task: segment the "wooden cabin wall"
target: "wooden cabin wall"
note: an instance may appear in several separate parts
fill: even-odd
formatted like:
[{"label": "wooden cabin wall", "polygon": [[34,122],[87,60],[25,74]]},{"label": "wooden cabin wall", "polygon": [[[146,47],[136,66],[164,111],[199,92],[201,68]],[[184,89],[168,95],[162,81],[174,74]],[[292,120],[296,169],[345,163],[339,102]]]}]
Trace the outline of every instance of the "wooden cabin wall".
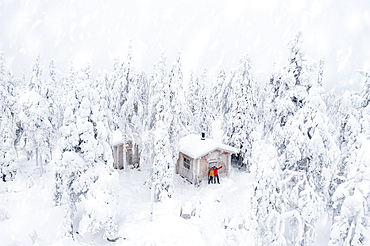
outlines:
[{"label": "wooden cabin wall", "polygon": [[[193,182],[194,161],[193,159],[187,156],[180,152],[179,154],[179,158],[177,162],[176,173],[192,182]],[[185,157],[190,160],[190,169],[185,168],[184,165],[184,157]]]}]

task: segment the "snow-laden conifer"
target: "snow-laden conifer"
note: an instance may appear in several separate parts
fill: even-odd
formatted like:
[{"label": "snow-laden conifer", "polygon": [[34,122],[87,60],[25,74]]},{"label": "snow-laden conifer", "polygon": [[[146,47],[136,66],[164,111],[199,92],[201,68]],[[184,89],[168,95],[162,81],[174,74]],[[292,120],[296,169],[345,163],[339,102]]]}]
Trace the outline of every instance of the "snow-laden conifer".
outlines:
[{"label": "snow-laden conifer", "polygon": [[289,138],[286,147],[285,154],[280,158],[283,171],[283,178],[286,182],[282,194],[284,198],[285,210],[288,211],[298,207],[303,222],[302,241],[306,244],[312,243],[315,239],[315,225],[318,219],[327,207],[331,214],[330,208],[331,196],[333,192],[333,181],[336,170],[339,155],[339,151],[330,132],[330,123],[326,114],[326,109],[325,104],[319,95],[312,93],[303,108],[298,111],[295,116],[288,121],[286,125]]},{"label": "snow-laden conifer", "polygon": [[52,126],[50,122],[50,117],[49,104],[46,97],[46,87],[42,84],[41,79],[42,71],[40,67],[40,58],[38,55],[33,66],[32,74],[30,79],[27,92],[20,97],[20,112],[19,116],[24,132],[22,137],[23,139],[22,144],[29,158],[36,156],[36,165],[40,164],[40,174],[42,174],[43,156],[46,152],[51,153],[47,151],[49,144],[51,141]]},{"label": "snow-laden conifer", "polygon": [[276,147],[281,170],[280,182],[278,191],[280,199],[277,217],[285,221],[290,220],[290,234],[284,233],[285,239],[301,245],[308,245],[315,241],[315,226],[318,219],[326,209],[330,213],[330,201],[333,190],[333,180],[336,173],[339,154],[335,139],[332,135],[332,126],[327,115],[326,105],[322,98],[323,87],[314,82],[313,78],[314,64],[305,55],[305,50],[301,33],[300,33],[287,45],[290,51],[289,64],[283,68],[275,67],[270,82],[271,93],[269,103],[272,124],[265,124],[265,133],[272,129],[273,142]]},{"label": "snow-laden conifer", "polygon": [[32,90],[40,94],[41,94],[43,89],[42,81],[42,71],[40,61],[40,54],[38,54],[33,65],[31,76],[28,86],[29,91],[33,91]]},{"label": "snow-laden conifer", "polygon": [[[254,179],[253,186],[253,195],[251,199],[251,206],[250,215],[254,225],[254,230],[256,242],[256,245],[268,245],[272,242],[280,242],[285,240],[283,233],[285,228],[281,228],[281,223],[277,222],[281,219],[280,214],[282,212],[281,203],[281,182],[280,178],[281,174],[281,169],[279,164],[275,147],[267,140],[263,139],[263,135],[258,132],[253,132],[252,135],[255,144],[253,145],[251,163],[251,174]],[[278,216],[279,220],[276,219]]]},{"label": "snow-laden conifer", "polygon": [[122,106],[127,100],[129,90],[129,86],[134,76],[134,72],[132,66],[131,61],[125,61],[123,62],[118,59],[116,59],[114,63],[113,72],[111,78],[112,79],[110,91],[111,91],[111,98],[109,107],[112,111],[114,119],[114,123],[115,125],[114,130],[118,129],[121,115]]},{"label": "snow-laden conifer", "polygon": [[118,228],[117,224],[119,211],[118,200],[118,193],[117,186],[119,181],[118,173],[111,168],[112,162],[110,161],[105,164],[101,164],[96,167],[93,174],[96,180],[90,186],[86,198],[85,211],[79,224],[79,231],[81,234],[88,232],[96,233],[104,229],[105,232],[103,237],[107,239],[113,240],[117,238]]},{"label": "snow-laden conifer", "polygon": [[222,118],[223,117],[223,113],[222,106],[224,101],[226,101],[226,98],[223,98],[222,92],[226,82],[226,73],[223,67],[222,67],[217,76],[216,82],[213,87],[212,90],[212,96],[213,110],[213,114],[216,119],[221,117]]},{"label": "snow-laden conifer", "polygon": [[49,77],[44,83],[42,96],[46,99],[48,107],[48,119],[51,125],[51,129],[47,138],[48,152],[49,153],[45,152],[46,157],[49,162],[52,158],[52,154],[56,144],[57,140],[59,137],[59,129],[61,126],[62,121],[61,120],[62,116],[60,112],[61,105],[59,90],[61,87],[56,77],[56,71],[55,64],[52,58],[49,65]]},{"label": "snow-laden conifer", "polygon": [[166,65],[166,57],[163,52],[159,60],[154,66],[154,70],[149,79],[149,86],[148,91],[143,90],[144,95],[148,95],[147,108],[147,114],[143,124],[144,131],[142,137],[141,164],[145,168],[152,168],[153,164],[154,152],[154,136],[155,126],[158,118],[157,114],[159,114],[158,110],[161,110],[159,105],[163,99],[167,104],[167,109],[170,109],[169,105],[170,101],[170,93],[169,80],[168,73]]},{"label": "snow-laden conifer", "polygon": [[365,79],[364,83],[362,87],[362,93],[363,103],[363,107],[367,107],[370,101],[370,72],[368,72],[360,71],[360,72],[363,76]]},{"label": "snow-laden conifer", "polygon": [[[111,131],[113,128],[114,123],[113,122],[113,117],[112,112],[109,107],[110,103],[110,99],[111,99],[109,87],[110,80],[108,72],[104,70],[104,71],[100,72],[97,78],[95,80],[94,78],[95,84],[95,89],[99,95],[100,97],[99,110],[101,117],[101,119],[104,124],[105,128]],[[110,143],[111,139],[111,137],[109,133],[108,135],[108,143]]]},{"label": "snow-laden conifer", "polygon": [[148,117],[145,124],[146,128],[146,132],[144,134],[144,144],[145,148],[142,153],[144,153],[144,159],[147,163],[145,165],[151,164],[149,184],[151,188],[151,220],[153,220],[153,203],[162,201],[166,196],[171,197],[173,193],[173,178],[174,172],[173,151],[170,145],[170,138],[169,129],[173,121],[173,117],[171,108],[169,78],[165,60],[165,56],[163,53],[159,61],[156,65],[151,78],[148,111]]},{"label": "snow-laden conifer", "polygon": [[243,57],[238,66],[230,75],[228,98],[225,98],[227,107],[226,112],[223,118],[222,127],[224,134],[223,138],[225,143],[239,149],[240,160],[244,160],[244,164],[249,164],[250,160],[252,145],[250,134],[254,130],[257,123],[255,100],[254,80],[251,71],[251,62],[249,57]]},{"label": "snow-laden conifer", "polygon": [[208,82],[207,75],[207,71],[205,68],[200,78],[198,99],[199,101],[198,111],[195,111],[195,114],[193,115],[194,119],[194,130],[196,134],[198,134],[205,133],[207,137],[212,137],[212,132],[213,112],[212,105],[210,100],[211,95]]},{"label": "snow-laden conifer", "polygon": [[[369,223],[370,219],[369,192],[370,192],[370,157],[368,149],[370,148],[369,133],[369,119],[370,121],[369,108],[367,101],[368,94],[364,93],[368,85],[366,80],[362,90],[362,107],[359,107],[360,113],[360,120],[356,119],[355,114],[350,114],[346,120],[341,140],[342,148],[342,164],[344,171],[340,174],[345,175],[338,186],[332,198],[334,208],[336,212],[331,230],[331,239],[329,243],[330,246],[339,245],[368,245],[370,241],[369,233],[370,229]],[[356,113],[356,110],[351,111]],[[367,81],[366,74],[364,74]]]},{"label": "snow-laden conifer", "polygon": [[166,63],[166,57],[163,52],[158,62],[155,64],[153,72],[150,78],[149,102],[148,107],[148,117],[146,121],[146,129],[150,130],[155,129],[155,125],[157,120],[157,114],[159,114],[158,110],[162,110],[156,105],[161,104],[164,99],[166,103],[169,103],[170,95],[170,89],[169,82],[168,69]]},{"label": "snow-laden conifer", "polygon": [[186,103],[188,106],[190,110],[191,114],[191,132],[194,133],[196,132],[196,116],[199,111],[200,111],[200,107],[201,103],[200,102],[200,98],[201,88],[199,78],[197,75],[192,72],[191,71],[190,78],[188,85],[188,89],[186,93]]},{"label": "snow-laden conifer", "polygon": [[13,180],[18,170],[18,166],[16,160],[16,151],[14,145],[16,137],[15,133],[16,127],[15,129],[14,110],[15,101],[14,86],[14,79],[7,67],[5,62],[4,55],[1,51],[0,56],[0,128],[1,132],[0,136],[0,180],[5,182],[6,181]]},{"label": "snow-laden conifer", "polygon": [[189,107],[186,105],[185,100],[183,84],[183,76],[181,64],[181,58],[179,53],[178,59],[172,64],[172,67],[169,73],[169,80],[170,94],[169,98],[172,117],[172,121],[169,126],[169,135],[170,143],[172,154],[173,163],[177,162],[179,155],[179,142],[180,138],[184,136],[190,132],[189,129],[191,122],[191,113]]},{"label": "snow-laden conifer", "polygon": [[[346,91],[335,99],[328,111],[328,114],[334,126],[332,134],[335,139],[340,150],[340,157],[337,166],[337,171],[336,171],[333,189],[336,190],[338,185],[346,181],[349,168],[355,160],[355,156],[351,155],[358,150],[359,146],[358,136],[361,131],[360,121],[362,100],[359,94],[353,91]],[[337,216],[340,212],[341,206],[336,203],[333,206],[333,216]]]},{"label": "snow-laden conifer", "polygon": [[143,106],[143,116],[144,120],[147,118],[148,114],[149,93],[149,81],[145,72],[143,71],[140,72],[140,73],[136,75],[137,77],[137,82],[139,90],[138,95],[139,95],[139,99],[141,102]]},{"label": "snow-laden conifer", "polygon": [[[154,154],[153,165],[151,171],[151,185],[155,203],[156,202],[160,202],[166,197],[171,197],[173,193],[173,180],[174,168],[167,126],[162,120],[156,121],[156,128],[154,132]],[[157,105],[164,109],[163,105]]]},{"label": "snow-laden conifer", "polygon": [[[117,187],[117,180],[115,172],[112,169],[113,163],[111,149],[108,143],[109,134],[110,134],[103,121],[104,115],[104,108],[100,105],[102,101],[98,93],[91,86],[91,82],[83,72],[79,72],[76,83],[72,91],[68,95],[68,104],[65,111],[63,125],[61,128],[61,138],[59,141],[58,154],[55,158],[55,182],[54,199],[57,204],[63,204],[65,207],[65,222],[66,234],[73,236],[74,230],[73,220],[77,207],[77,203],[80,202],[83,196],[87,196],[86,208],[86,212],[83,216],[82,221],[82,232],[90,231],[95,233],[98,229],[105,228],[105,237],[110,237],[117,233],[117,227],[113,224],[116,223],[117,215],[115,208],[117,200],[114,187]],[[104,200],[104,212],[96,201],[101,199]],[[113,210],[105,211],[107,209]]]},{"label": "snow-laden conifer", "polygon": [[318,78],[317,82],[318,86],[323,86],[323,80],[324,70],[325,60],[323,57],[321,60],[320,58],[319,67]]},{"label": "snow-laden conifer", "polygon": [[361,144],[360,148],[352,153],[354,157],[354,162],[349,165],[350,170],[347,176],[347,181],[339,185],[333,196],[334,206],[340,208],[340,213],[334,218],[334,222],[331,228],[330,241],[328,245],[332,246],[337,245],[368,245],[370,242],[369,232],[370,228],[369,222],[370,218],[369,195],[370,189],[370,182],[369,178],[370,174],[370,157],[368,149],[370,148],[370,143],[362,134],[358,137]]},{"label": "snow-laden conifer", "polygon": [[140,76],[135,76],[130,82],[129,86],[129,90],[126,101],[123,105],[121,111],[121,116],[120,129],[124,129],[126,134],[125,138],[126,138],[136,144],[141,145],[141,136],[143,131],[144,111],[144,106],[140,98],[139,92],[140,92]]}]

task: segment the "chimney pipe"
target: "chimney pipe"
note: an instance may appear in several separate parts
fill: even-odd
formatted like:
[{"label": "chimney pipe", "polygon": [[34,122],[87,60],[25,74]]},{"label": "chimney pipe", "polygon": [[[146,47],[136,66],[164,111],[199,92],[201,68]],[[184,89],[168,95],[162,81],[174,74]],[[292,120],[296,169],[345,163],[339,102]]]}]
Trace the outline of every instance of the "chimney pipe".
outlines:
[{"label": "chimney pipe", "polygon": [[201,135],[201,140],[205,140],[205,132],[202,132]]}]

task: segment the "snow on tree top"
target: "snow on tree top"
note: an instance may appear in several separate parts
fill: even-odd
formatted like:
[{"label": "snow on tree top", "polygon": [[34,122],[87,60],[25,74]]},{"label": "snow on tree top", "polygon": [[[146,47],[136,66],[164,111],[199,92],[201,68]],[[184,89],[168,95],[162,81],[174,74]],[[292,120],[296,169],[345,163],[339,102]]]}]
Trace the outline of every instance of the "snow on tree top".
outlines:
[{"label": "snow on tree top", "polygon": [[200,135],[192,134],[190,134],[180,139],[180,146],[179,151],[188,156],[195,159],[199,158],[215,150],[221,150],[232,153],[237,153],[238,151],[236,148],[220,143],[212,139],[208,139],[202,140]]}]

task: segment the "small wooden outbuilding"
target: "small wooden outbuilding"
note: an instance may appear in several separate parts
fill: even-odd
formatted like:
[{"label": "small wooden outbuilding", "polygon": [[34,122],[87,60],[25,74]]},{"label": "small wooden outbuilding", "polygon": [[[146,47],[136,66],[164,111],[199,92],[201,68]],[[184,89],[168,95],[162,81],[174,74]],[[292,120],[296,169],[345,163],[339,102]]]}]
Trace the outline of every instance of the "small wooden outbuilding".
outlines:
[{"label": "small wooden outbuilding", "polygon": [[[114,165],[113,163],[115,169],[124,169],[124,164],[123,160],[124,152],[123,154],[124,147],[122,137],[122,133],[118,130],[113,133],[113,140],[112,149],[114,161]],[[132,141],[126,141],[126,164],[128,168],[133,166],[135,165],[139,166],[140,162],[140,160],[138,150],[138,145],[133,143]]]},{"label": "small wooden outbuilding", "polygon": [[214,166],[219,167],[223,166],[219,171],[219,176],[228,175],[231,167],[231,155],[238,152],[236,148],[223,144],[211,139],[206,138],[199,135],[191,134],[180,139],[179,158],[176,167],[176,173],[183,177],[192,183],[197,184],[206,179],[207,182],[210,168]]}]

